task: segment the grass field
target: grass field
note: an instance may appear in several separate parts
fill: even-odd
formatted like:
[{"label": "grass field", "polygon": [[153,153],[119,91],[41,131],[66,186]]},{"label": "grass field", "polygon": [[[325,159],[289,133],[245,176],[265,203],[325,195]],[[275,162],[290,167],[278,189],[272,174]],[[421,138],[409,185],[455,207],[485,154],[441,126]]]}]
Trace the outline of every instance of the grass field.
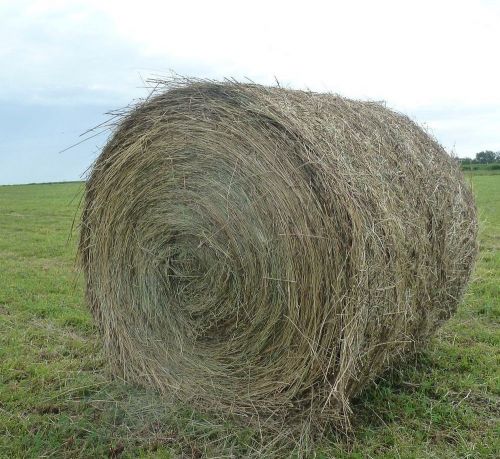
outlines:
[{"label": "grass field", "polygon": [[472,163],[466,164],[462,163],[461,166],[462,171],[466,173],[473,173],[476,175],[485,175],[493,173],[500,173],[500,162],[495,163],[482,164]]},{"label": "grass field", "polygon": [[[226,424],[221,424],[185,409],[174,410],[164,406],[157,396],[107,378],[97,335],[83,301],[82,278],[74,271],[76,235],[68,239],[82,188],[80,183],[65,184],[13,186],[0,187],[0,458],[46,457],[244,457],[251,454],[258,443],[258,433]],[[470,291],[455,317],[443,328],[427,349],[407,366],[384,375],[355,402],[354,433],[348,438],[333,434],[316,449],[317,457],[362,458],[366,457],[403,458],[500,457],[500,174],[470,176],[481,217],[481,256]]]}]

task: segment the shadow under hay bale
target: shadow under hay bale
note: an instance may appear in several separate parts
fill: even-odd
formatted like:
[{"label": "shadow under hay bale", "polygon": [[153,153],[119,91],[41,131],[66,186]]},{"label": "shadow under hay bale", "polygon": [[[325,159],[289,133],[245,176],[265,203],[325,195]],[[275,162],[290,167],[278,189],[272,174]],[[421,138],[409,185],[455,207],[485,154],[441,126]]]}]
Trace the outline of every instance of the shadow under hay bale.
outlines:
[{"label": "shadow under hay bale", "polygon": [[416,349],[455,311],[470,275],[477,252],[475,203],[458,167],[440,145],[411,120],[376,103],[350,100],[338,96],[236,83],[187,80],[165,83],[144,101],[125,114],[92,169],[87,182],[79,249],[86,280],[87,300],[98,325],[113,372],[130,381],[155,388],[170,397],[207,411],[238,416],[246,422],[257,420],[263,426],[284,422],[319,427],[329,422],[341,427],[349,423],[350,399],[392,363]]}]

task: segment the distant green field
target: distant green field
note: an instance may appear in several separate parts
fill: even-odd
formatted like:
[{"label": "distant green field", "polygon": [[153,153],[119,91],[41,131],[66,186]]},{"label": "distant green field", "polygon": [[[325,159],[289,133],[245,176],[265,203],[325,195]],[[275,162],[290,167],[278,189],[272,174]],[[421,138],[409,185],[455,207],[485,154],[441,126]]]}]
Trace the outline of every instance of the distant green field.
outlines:
[{"label": "distant green field", "polygon": [[[157,396],[107,378],[96,331],[84,304],[82,279],[75,270],[75,236],[68,238],[82,189],[81,183],[0,187],[0,458],[49,457],[61,458],[122,457],[233,457],[258,456],[259,433],[227,423],[223,424],[185,409],[173,410],[166,407]],[[500,458],[500,178],[499,174],[470,176],[481,216],[481,257],[468,295],[455,317],[444,327],[426,350],[403,368],[387,373],[363,394],[354,407],[353,432],[348,438],[333,433],[316,449],[316,457],[362,458],[369,457],[400,458]],[[283,457],[277,451],[273,457]]]},{"label": "distant green field", "polygon": [[500,174],[500,163],[478,164],[473,163],[467,164],[461,163],[461,169],[466,173],[472,173],[476,175],[481,175]]}]

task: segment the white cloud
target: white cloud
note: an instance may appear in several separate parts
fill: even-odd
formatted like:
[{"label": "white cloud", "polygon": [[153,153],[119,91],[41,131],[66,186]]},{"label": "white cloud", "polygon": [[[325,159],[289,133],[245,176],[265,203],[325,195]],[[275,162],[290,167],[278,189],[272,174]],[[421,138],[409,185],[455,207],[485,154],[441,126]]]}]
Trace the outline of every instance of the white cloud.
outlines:
[{"label": "white cloud", "polygon": [[293,87],[336,92],[352,97],[386,100],[389,106],[411,114],[419,121],[426,123],[445,146],[460,155],[471,155],[484,148],[500,150],[500,61],[498,57],[500,46],[500,2],[464,0],[376,1],[282,1],[254,0],[250,2],[224,1],[192,1],[188,2],[95,0],[26,0],[0,3],[0,101],[21,104],[100,107],[96,119],[104,110],[116,108],[145,93],[140,78],[155,74],[166,74],[171,69],[183,75],[211,77],[248,77],[258,82],[272,84],[276,76],[282,83]]},{"label": "white cloud", "polygon": [[173,2],[155,1],[127,2],[111,0],[105,2],[94,0],[69,2],[49,0],[37,0],[9,8],[2,28],[3,42],[0,55],[7,49],[12,63],[19,60],[26,70],[33,67],[46,79],[60,75],[89,84],[100,84],[106,87],[127,86],[137,77],[137,70],[143,67],[164,71],[176,64],[187,68],[191,62],[217,76],[248,76],[258,81],[271,83],[276,77],[294,86],[334,91],[357,97],[383,98],[400,105],[419,106],[439,103],[500,104],[500,91],[497,81],[500,73],[499,46],[500,2],[487,2],[451,0],[391,1],[329,1],[273,2],[262,0],[247,2],[224,1]]},{"label": "white cloud", "polygon": [[96,7],[109,17],[121,38],[131,41],[147,56],[169,56],[203,62],[216,68],[221,75],[246,75],[269,82],[276,76],[296,86],[331,90],[359,97],[385,98],[397,103],[414,106],[441,103],[500,103],[500,90],[497,82],[500,71],[499,46],[500,3],[450,0],[392,1],[328,1],[274,2],[258,0],[242,3],[227,0],[211,2],[95,2]]}]

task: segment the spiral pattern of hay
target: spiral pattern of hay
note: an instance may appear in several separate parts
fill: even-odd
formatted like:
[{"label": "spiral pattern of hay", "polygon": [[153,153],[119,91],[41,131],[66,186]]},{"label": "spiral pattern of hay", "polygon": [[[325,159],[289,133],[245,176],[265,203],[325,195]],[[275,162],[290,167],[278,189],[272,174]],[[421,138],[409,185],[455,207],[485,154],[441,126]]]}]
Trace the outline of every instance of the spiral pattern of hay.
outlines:
[{"label": "spiral pattern of hay", "polygon": [[351,398],[387,366],[415,348],[455,311],[471,272],[476,253],[476,219],[473,198],[456,165],[439,144],[409,119],[376,103],[350,100],[337,96],[230,82],[189,81],[170,83],[125,114],[94,166],[87,183],[80,244],[89,304],[100,330],[113,372],[133,382],[154,388],[201,409],[262,419],[300,415],[314,419],[346,420]]}]

